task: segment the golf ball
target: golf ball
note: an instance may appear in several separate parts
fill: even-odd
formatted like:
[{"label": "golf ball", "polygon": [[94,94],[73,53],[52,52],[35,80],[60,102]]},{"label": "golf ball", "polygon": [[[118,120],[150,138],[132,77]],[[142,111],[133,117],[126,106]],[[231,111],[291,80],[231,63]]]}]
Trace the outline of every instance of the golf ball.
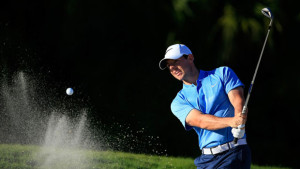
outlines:
[{"label": "golf ball", "polygon": [[68,95],[72,95],[74,92],[72,88],[67,88],[66,93]]}]

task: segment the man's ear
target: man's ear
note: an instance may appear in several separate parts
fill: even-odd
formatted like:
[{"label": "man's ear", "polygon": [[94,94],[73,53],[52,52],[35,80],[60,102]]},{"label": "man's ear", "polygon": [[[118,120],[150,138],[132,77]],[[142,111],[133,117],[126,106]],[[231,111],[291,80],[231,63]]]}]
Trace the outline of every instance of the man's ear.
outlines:
[{"label": "man's ear", "polygon": [[194,57],[193,54],[189,54],[188,56],[188,60],[191,60],[193,62],[194,61]]}]

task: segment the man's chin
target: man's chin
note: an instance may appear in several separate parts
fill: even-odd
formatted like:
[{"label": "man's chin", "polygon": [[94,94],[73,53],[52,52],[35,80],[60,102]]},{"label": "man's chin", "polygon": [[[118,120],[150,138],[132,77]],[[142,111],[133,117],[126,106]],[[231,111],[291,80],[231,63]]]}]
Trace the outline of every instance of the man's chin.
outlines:
[{"label": "man's chin", "polygon": [[179,74],[181,75],[173,75],[174,78],[180,81],[184,80],[183,79],[183,74]]},{"label": "man's chin", "polygon": [[183,79],[183,77],[181,76],[179,76],[174,78],[178,79],[176,80],[182,81]]}]

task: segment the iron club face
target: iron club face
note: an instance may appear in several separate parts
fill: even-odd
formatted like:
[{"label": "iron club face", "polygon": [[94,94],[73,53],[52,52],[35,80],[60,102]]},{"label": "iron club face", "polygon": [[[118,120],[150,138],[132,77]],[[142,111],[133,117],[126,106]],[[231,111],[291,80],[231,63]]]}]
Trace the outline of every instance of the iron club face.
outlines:
[{"label": "iron club face", "polygon": [[273,18],[272,14],[269,8],[263,8],[261,11],[263,15],[264,15],[270,19],[272,20]]}]

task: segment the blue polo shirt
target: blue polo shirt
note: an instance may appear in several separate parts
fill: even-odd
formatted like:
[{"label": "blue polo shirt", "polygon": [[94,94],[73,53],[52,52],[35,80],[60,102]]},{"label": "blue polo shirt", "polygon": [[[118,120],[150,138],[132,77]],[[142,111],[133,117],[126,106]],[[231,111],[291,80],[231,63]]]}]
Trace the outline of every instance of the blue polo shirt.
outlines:
[{"label": "blue polo shirt", "polygon": [[178,118],[187,131],[188,130],[194,129],[198,135],[199,145],[200,149],[214,147],[224,143],[229,142],[233,140],[233,136],[231,132],[231,127],[229,127],[217,130],[208,130],[197,127],[190,126],[186,124],[185,120],[187,116],[192,109],[196,109],[200,111],[205,114],[210,114],[219,117],[234,117],[234,108],[230,102],[228,96],[228,92],[240,86],[244,86],[232,69],[228,67],[220,67],[211,71],[206,71],[200,70],[199,76],[197,81],[197,85],[189,85],[183,84],[183,88],[177,94],[177,95],[171,104],[171,109],[173,114]]}]

